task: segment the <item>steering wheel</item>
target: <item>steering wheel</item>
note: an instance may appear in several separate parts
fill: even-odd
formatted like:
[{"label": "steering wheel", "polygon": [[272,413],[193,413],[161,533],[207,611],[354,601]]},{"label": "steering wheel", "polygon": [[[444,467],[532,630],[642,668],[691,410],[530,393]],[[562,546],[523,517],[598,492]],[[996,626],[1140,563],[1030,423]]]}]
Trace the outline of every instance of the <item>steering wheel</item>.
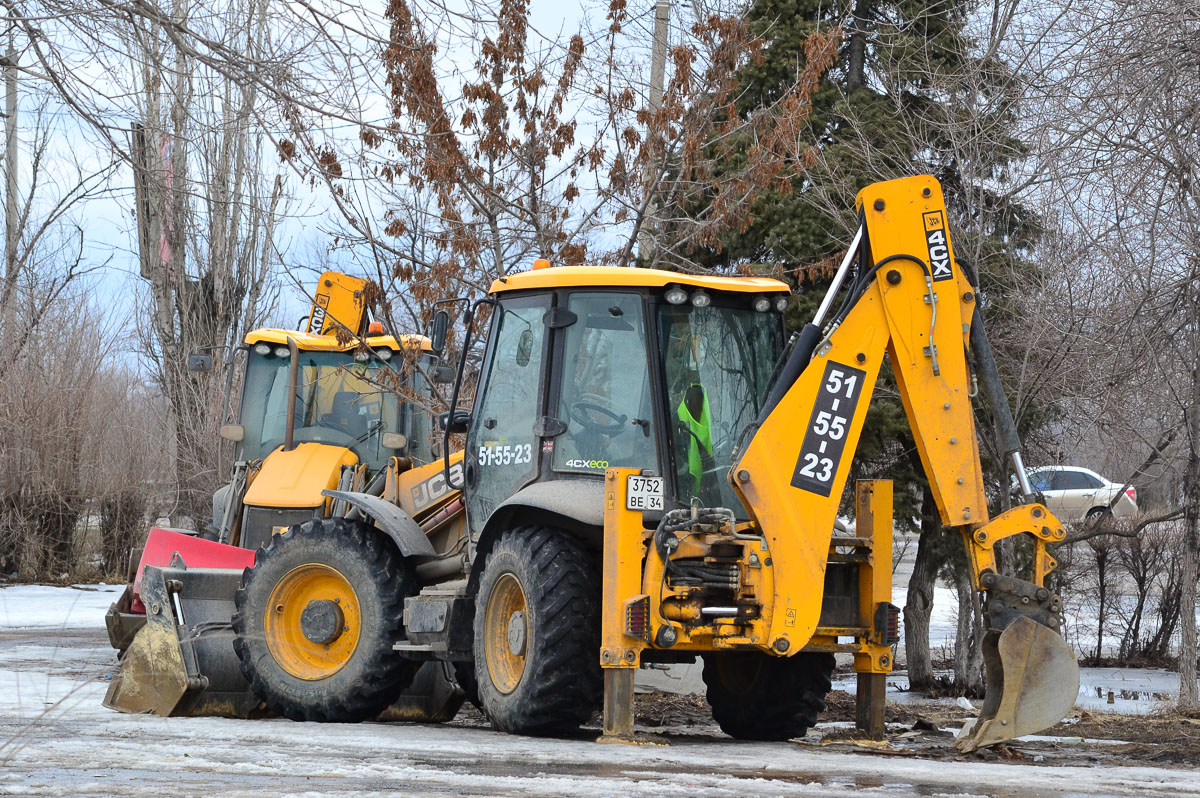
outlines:
[{"label": "steering wheel", "polygon": [[304,442],[311,442],[324,443],[349,447],[356,443],[357,439],[352,435],[342,430],[322,425],[295,428],[293,435],[293,441],[297,443]]},{"label": "steering wheel", "polygon": [[[597,403],[586,401],[575,401],[568,408],[568,416],[586,429],[594,432],[609,435],[617,434],[624,430],[628,417],[617,413]],[[608,424],[597,422],[589,413],[599,414],[611,420]]]}]

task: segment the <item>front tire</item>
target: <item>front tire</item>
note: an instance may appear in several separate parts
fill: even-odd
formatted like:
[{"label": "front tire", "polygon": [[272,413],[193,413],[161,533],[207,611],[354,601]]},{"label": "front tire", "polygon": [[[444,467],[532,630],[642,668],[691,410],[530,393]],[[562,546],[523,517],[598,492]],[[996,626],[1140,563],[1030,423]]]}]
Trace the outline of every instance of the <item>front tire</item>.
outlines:
[{"label": "front tire", "polygon": [[253,692],[277,713],[297,721],[356,722],[373,717],[391,705],[412,680],[418,664],[397,656],[391,647],[403,634],[403,599],[417,591],[416,578],[392,541],[367,524],[340,519],[315,519],[271,538],[266,547],[257,551],[253,568],[246,569],[236,600],[234,647]]},{"label": "front tire", "polygon": [[600,623],[600,581],[592,558],[577,541],[559,528],[532,526],[511,530],[498,541],[486,560],[477,595],[474,634],[475,671],[480,702],[496,727],[511,733],[545,736],[570,732],[586,722],[600,705],[603,679],[599,663]]},{"label": "front tire", "polygon": [[703,677],[714,718],[725,733],[737,739],[780,741],[803,736],[825,708],[825,698],[831,688],[831,677],[835,664],[834,655],[824,653],[801,653],[785,658],[757,652],[721,652],[704,655]]}]

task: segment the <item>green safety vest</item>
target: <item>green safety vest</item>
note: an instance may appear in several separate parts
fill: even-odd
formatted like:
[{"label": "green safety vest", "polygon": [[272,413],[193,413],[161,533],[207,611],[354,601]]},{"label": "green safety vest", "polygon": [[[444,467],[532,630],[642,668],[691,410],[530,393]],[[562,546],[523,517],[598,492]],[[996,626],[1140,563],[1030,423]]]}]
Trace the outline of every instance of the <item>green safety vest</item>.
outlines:
[{"label": "green safety vest", "polygon": [[688,459],[688,471],[692,478],[693,483],[692,490],[693,494],[699,494],[701,487],[701,479],[703,471],[702,455],[699,444],[703,445],[708,455],[712,455],[713,449],[709,402],[706,394],[703,394],[701,411],[698,419],[693,416],[687,407],[686,398],[680,402],[677,411],[677,416],[679,420],[686,424],[693,434],[689,436]]}]

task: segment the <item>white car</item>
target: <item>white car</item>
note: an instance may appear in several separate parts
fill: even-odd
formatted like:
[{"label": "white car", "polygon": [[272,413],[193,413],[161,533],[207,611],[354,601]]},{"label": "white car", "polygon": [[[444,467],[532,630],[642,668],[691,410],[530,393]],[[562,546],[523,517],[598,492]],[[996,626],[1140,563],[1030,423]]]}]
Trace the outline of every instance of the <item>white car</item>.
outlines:
[{"label": "white car", "polygon": [[[1107,511],[1108,506],[1121,490],[1123,483],[1115,483],[1086,468],[1071,466],[1050,466],[1030,469],[1027,474],[1034,490],[1043,494],[1047,508],[1063,521],[1079,521]],[[1112,509],[1114,518],[1126,518],[1137,512],[1136,489],[1130,485],[1119,497]]]}]

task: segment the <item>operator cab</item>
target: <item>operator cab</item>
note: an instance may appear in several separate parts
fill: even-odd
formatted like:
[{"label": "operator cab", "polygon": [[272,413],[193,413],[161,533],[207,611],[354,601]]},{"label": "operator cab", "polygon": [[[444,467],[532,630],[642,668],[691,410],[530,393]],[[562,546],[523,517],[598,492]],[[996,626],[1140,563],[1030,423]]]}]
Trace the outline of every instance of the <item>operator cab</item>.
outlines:
[{"label": "operator cab", "polygon": [[636,268],[560,267],[539,269],[496,281],[491,291],[496,303],[467,442],[468,517],[474,535],[479,533],[498,505],[534,483],[560,482],[565,492],[580,480],[597,481],[609,467],[638,467],[665,476],[664,506],[724,506],[744,513],[726,478],[740,434],[756,418],[784,343],[783,313],[789,288],[773,279],[689,276]]},{"label": "operator cab", "polygon": [[[288,388],[291,354],[286,342],[288,336],[297,342],[299,359],[293,440],[297,444],[309,442],[349,448],[372,474],[385,466],[392,456],[409,456],[419,465],[434,460],[431,416],[426,408],[415,408],[411,402],[400,403],[399,392],[417,397],[430,393],[423,379],[436,363],[425,338],[418,336],[380,336],[367,338],[367,352],[354,344],[340,345],[330,336],[315,336],[284,330],[258,330],[247,336],[247,358],[240,416],[243,436],[235,452],[235,460],[262,460],[284,443],[287,423]],[[399,449],[386,446],[396,439],[384,437],[388,433],[402,433],[407,444]],[[406,356],[417,359],[419,368],[404,365]]]},{"label": "operator cab", "polygon": [[[440,441],[435,441],[426,374],[432,374],[436,360],[424,336],[368,336],[364,348],[355,342],[339,343],[335,336],[276,329],[253,330],[245,340],[246,357],[238,424],[222,428],[222,435],[235,441],[230,481],[213,495],[213,520],[205,534],[216,540],[231,539],[244,548],[255,548],[269,540],[271,534],[323,514],[327,500],[321,491],[342,486],[350,476],[364,486],[382,474],[393,457],[409,458],[415,466],[430,463],[440,455]],[[291,448],[286,447],[292,357],[297,360]]]}]

